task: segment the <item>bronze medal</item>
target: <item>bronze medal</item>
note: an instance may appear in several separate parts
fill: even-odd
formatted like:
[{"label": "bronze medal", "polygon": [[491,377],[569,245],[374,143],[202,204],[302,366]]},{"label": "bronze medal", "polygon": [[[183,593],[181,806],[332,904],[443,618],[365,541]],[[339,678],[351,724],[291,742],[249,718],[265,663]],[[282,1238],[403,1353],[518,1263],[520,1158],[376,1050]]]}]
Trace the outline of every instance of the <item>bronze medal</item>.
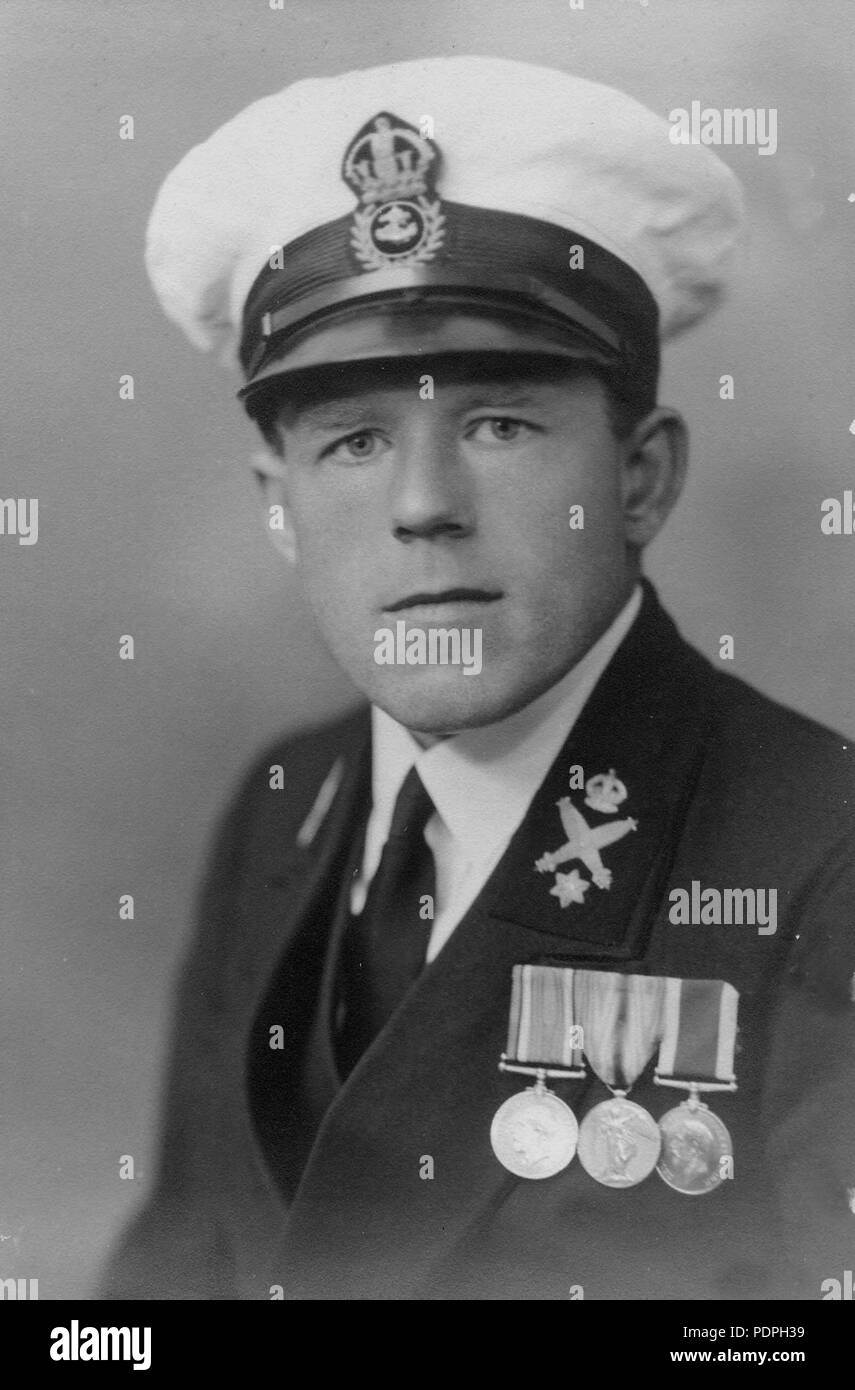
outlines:
[{"label": "bronze medal", "polygon": [[643,1107],[618,1094],[594,1107],[583,1119],[579,1134],[578,1149],[580,1163],[594,1180],[610,1187],[624,1188],[636,1185],[648,1177],[655,1167],[660,1153],[661,1137],[655,1121]]},{"label": "bronze medal", "polygon": [[662,1143],[657,1171],[664,1181],[676,1191],[686,1195],[700,1195],[716,1190],[725,1176],[722,1160],[732,1156],[732,1143],[728,1130],[721,1120],[703,1103],[686,1101],[666,1113],[659,1121]]}]

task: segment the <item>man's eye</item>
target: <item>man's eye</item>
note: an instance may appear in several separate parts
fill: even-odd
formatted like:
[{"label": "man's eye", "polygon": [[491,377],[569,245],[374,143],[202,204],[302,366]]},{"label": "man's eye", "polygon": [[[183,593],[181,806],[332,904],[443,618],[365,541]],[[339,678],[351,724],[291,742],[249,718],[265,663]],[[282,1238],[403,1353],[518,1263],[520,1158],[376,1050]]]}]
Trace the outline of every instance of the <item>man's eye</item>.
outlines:
[{"label": "man's eye", "polygon": [[481,419],[472,425],[467,436],[479,443],[507,443],[518,442],[530,435],[534,427],[521,420],[512,417],[499,416]]},{"label": "man's eye", "polygon": [[362,430],[353,433],[336,442],[323,451],[323,457],[329,458],[339,462],[360,462],[369,460],[377,453],[381,442],[375,432],[371,430]]}]

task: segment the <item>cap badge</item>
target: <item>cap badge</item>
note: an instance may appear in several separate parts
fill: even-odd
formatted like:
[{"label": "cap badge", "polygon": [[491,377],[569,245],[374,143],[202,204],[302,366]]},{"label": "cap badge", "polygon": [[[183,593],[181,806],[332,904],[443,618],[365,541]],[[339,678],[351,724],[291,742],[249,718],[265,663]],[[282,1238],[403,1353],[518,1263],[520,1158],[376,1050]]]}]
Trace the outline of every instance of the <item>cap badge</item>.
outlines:
[{"label": "cap badge", "polygon": [[445,219],[433,187],[441,154],[434,142],[421,135],[415,127],[387,112],[380,112],[360,129],[347,149],[342,166],[342,177],[358,198],[360,206],[354,211],[350,245],[364,269],[377,270],[391,266],[420,264],[433,259],[445,238]]},{"label": "cap badge", "polygon": [[[561,908],[584,902],[584,895],[592,883],[601,889],[608,889],[612,882],[612,872],[603,864],[600,851],[637,829],[637,820],[628,818],[592,827],[567,796],[563,796],[556,803],[567,842],[554,851],[545,853],[534,864],[539,873],[556,873],[555,883],[550,893],[558,898]],[[614,775],[611,769],[608,775],[601,774],[586,783],[586,804],[604,814],[611,815],[627,795],[626,787]],[[591,873],[591,880],[585,880],[575,868],[569,873],[558,873],[558,866],[577,860]]]}]

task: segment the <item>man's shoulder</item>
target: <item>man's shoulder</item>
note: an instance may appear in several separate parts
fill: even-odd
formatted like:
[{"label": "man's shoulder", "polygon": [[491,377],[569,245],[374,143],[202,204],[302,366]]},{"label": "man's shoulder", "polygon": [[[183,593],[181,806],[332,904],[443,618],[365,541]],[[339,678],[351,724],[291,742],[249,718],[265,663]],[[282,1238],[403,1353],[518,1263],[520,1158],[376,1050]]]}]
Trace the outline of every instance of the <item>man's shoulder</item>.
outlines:
[{"label": "man's shoulder", "polygon": [[713,703],[728,718],[747,721],[753,731],[765,730],[770,738],[776,738],[798,745],[818,749],[838,750],[849,742],[845,736],[772,696],[764,693],[749,681],[734,674],[718,669],[694,648],[689,647],[696,661],[701,679],[707,678]]},{"label": "man's shoulder", "polygon": [[766,694],[733,672],[733,665],[712,661],[685,638],[648,580],[643,580],[643,603],[637,619],[603,678],[609,685],[608,709],[618,707],[626,719],[636,710],[643,729],[660,728],[664,737],[684,737],[702,742],[707,765],[713,766],[722,795],[736,795],[752,784],[777,814],[785,800],[835,806],[855,803],[852,740]]},{"label": "man's shoulder", "polygon": [[715,668],[707,659],[687,644],[689,663],[698,687],[702,690],[711,711],[709,757],[720,767],[722,779],[734,788],[751,784],[768,789],[770,813],[779,815],[788,803],[793,809],[813,802],[817,812],[845,812],[850,819],[855,808],[855,741],[767,695],[742,678]]},{"label": "man's shoulder", "polygon": [[239,824],[244,835],[261,822],[267,834],[284,838],[279,843],[286,843],[293,838],[312,811],[325,786],[334,794],[346,766],[366,753],[370,729],[370,714],[368,705],[362,705],[330,720],[281,736],[266,746],[250,765],[231,800],[230,817]]},{"label": "man's shoulder", "polygon": [[323,776],[337,758],[360,752],[370,731],[370,707],[364,702],[342,714],[316,725],[311,725],[281,736],[271,743],[256,760],[262,771],[267,767],[276,765],[293,774],[300,772],[310,776],[317,771]]}]

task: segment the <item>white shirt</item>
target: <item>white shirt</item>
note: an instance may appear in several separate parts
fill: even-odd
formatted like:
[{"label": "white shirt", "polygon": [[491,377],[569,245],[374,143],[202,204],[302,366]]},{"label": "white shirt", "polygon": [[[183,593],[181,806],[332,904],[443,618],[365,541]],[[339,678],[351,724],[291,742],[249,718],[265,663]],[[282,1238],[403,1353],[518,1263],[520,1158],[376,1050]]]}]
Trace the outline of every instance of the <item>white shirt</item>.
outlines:
[{"label": "white shirt", "polygon": [[360,913],[389,832],[397,795],[410,769],[414,764],[436,810],[425,826],[425,837],[433,852],[436,869],[434,916],[426,958],[432,961],[453,932],[495,868],[603,672],[634,622],[641,604],[641,590],[638,586],[609,628],[579,662],[559,682],[519,712],[487,726],[462,732],[423,749],[403,726],[377,707],[372,707],[372,808],[367,827],[362,866],[351,892],[351,911]]}]

